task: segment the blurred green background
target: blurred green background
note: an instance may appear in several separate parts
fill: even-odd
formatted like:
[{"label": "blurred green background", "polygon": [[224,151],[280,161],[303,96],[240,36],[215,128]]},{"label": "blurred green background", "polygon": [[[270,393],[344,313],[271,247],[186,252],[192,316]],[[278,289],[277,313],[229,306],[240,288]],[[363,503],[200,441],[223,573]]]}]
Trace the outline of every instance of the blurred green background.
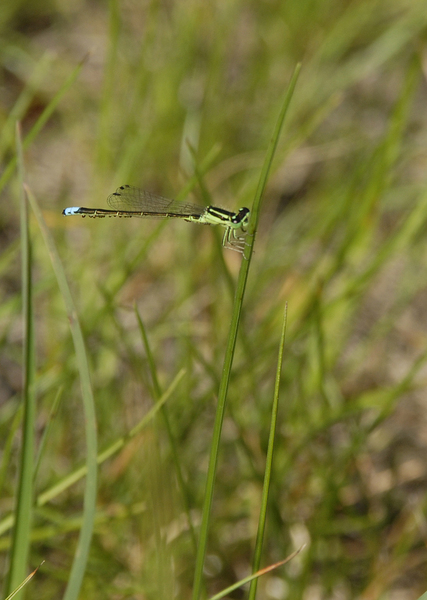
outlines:
[{"label": "blurred green background", "polygon": [[[153,405],[155,396],[134,308],[135,303],[145,325],[163,390],[183,367],[185,377],[166,405],[196,529],[199,524],[215,406],[240,255],[220,248],[221,231],[182,222],[65,218],[60,213],[67,206],[106,207],[106,197],[125,182],[174,198],[190,183],[189,200],[231,209],[251,205],[262,162],[286,88],[297,61],[303,65],[265,195],[234,364],[224,428],[205,575],[209,595],[250,573],[258,515],[282,315],[288,301],[288,325],[275,460],[262,565],[277,562],[305,543],[305,548],[292,562],[259,580],[259,599],[410,599],[427,589],[427,396],[426,392],[427,354],[427,2],[419,0],[225,1],[21,1],[3,0],[0,9],[0,274],[0,532],[0,573],[7,574],[10,531],[7,518],[13,510],[21,439],[22,337],[18,185],[15,169],[15,120],[21,120],[24,140],[49,106],[53,108],[41,130],[28,141],[25,152],[25,179],[38,200],[58,247],[84,331],[96,404],[100,449],[126,434]],[[163,421],[152,421],[116,455],[100,467],[97,521],[81,598],[188,598],[191,593],[195,554]],[[36,496],[85,462],[85,439],[78,372],[65,309],[39,229],[32,218],[36,352],[37,442],[50,424],[35,483]],[[59,598],[67,582],[80,522],[83,485],[80,481],[35,510],[29,569],[46,560],[31,586],[31,598]],[[160,532],[166,541],[160,562],[156,540]],[[65,90],[64,86],[81,61],[81,71]],[[52,418],[51,408],[59,392],[59,405]]]}]

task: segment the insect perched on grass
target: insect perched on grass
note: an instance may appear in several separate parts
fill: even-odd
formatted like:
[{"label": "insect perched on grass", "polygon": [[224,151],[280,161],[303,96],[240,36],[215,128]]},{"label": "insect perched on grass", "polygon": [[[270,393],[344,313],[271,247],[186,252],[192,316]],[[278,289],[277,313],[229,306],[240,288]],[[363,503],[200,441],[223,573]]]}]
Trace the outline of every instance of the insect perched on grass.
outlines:
[{"label": "insect perched on grass", "polygon": [[186,221],[202,224],[223,226],[225,231],[222,243],[224,247],[243,253],[245,246],[245,236],[251,211],[245,207],[240,208],[236,213],[212,206],[203,207],[195,204],[169,199],[129,185],[122,185],[106,199],[111,209],[104,209],[80,207],[69,207],[62,210],[65,216],[75,215],[88,216],[93,218],[114,217],[167,218],[180,218]]}]

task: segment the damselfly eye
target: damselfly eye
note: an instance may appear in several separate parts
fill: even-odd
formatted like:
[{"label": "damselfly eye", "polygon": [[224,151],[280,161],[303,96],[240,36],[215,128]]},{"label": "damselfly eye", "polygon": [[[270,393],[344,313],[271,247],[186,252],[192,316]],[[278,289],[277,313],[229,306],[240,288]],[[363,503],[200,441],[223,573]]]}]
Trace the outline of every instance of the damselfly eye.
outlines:
[{"label": "damselfly eye", "polygon": [[235,224],[247,224],[248,222],[250,211],[247,207],[241,207],[238,212],[233,216],[232,221]]}]

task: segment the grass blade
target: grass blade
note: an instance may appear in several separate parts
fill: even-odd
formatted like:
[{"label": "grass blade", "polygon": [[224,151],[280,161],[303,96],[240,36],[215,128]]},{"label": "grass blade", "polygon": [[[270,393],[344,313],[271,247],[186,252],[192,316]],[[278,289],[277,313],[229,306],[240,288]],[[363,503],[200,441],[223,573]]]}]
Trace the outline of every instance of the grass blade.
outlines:
[{"label": "grass blade", "polygon": [[29,188],[25,186],[29,200],[43,236],[66,308],[77,358],[77,362],[81,381],[82,396],[85,420],[85,429],[87,449],[87,474],[85,487],[83,517],[83,521],[66,591],[64,595],[64,600],[75,600],[79,594],[86,566],[93,530],[96,507],[97,473],[97,444],[95,408],[88,363],[83,336],[72,297],[54,241],[48,229],[36,200]]},{"label": "grass blade", "polygon": [[248,232],[250,242],[241,265],[234,302],[219,392],[207,478],[198,549],[196,559],[194,584],[192,599],[198,600],[201,591],[203,568],[207,545],[207,538],[218,457],[219,447],[228,389],[243,301],[249,270],[255,236],[260,210],[261,200],[271,168],[273,159],[284,121],[293,93],[300,70],[299,64],[295,70],[290,83],[266,154],[252,208],[252,214]]},{"label": "grass blade", "polygon": [[19,124],[17,124],[16,135],[18,169],[20,188],[21,214],[22,286],[24,335],[23,358],[24,367],[23,376],[23,402],[24,406],[22,451],[20,459],[19,478],[12,547],[10,557],[10,567],[6,587],[6,594],[17,587],[24,578],[26,571],[29,551],[33,500],[33,472],[35,409],[34,381],[35,373],[34,326],[32,287],[32,251],[29,230],[29,223],[28,206],[23,187],[24,172],[23,159],[23,154]]},{"label": "grass blade", "polygon": [[[253,572],[258,572],[260,567],[262,547],[265,529],[267,506],[272,470],[275,437],[277,420],[278,407],[280,383],[283,359],[284,347],[286,334],[287,314],[287,304],[285,310],[281,335],[275,383],[270,429],[265,472],[258,529],[254,555]],[[254,600],[256,595],[257,585],[257,577],[251,581],[249,596],[249,600]]]}]

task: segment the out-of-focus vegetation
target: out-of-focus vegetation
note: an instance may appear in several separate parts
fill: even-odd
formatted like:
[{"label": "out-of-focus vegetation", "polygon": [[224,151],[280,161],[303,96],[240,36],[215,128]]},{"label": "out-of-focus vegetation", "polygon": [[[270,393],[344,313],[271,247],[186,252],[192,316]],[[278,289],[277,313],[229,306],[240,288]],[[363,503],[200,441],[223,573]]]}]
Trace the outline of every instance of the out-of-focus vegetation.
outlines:
[{"label": "out-of-focus vegetation", "polygon": [[[25,179],[38,201],[62,259],[84,334],[96,407],[100,450],[125,436],[153,405],[159,392],[152,380],[134,304],[144,322],[162,392],[183,367],[184,377],[165,405],[170,432],[161,418],[153,420],[100,467],[95,528],[81,598],[189,598],[191,594],[196,549],[184,508],[188,505],[197,539],[215,407],[240,255],[219,248],[221,231],[182,222],[65,218],[60,213],[65,206],[106,206],[105,197],[125,182],[175,198],[188,185],[190,201],[234,209],[251,204],[265,152],[291,73],[299,60],[302,68],[264,199],[232,375],[216,485],[205,573],[209,595],[250,573],[258,517],[282,315],[288,301],[288,325],[275,456],[263,564],[279,561],[305,542],[305,548],[292,562],[259,580],[259,599],[404,599],[417,597],[427,589],[427,459],[427,87],[427,2],[402,0],[214,1],[68,2],[3,0],[0,10],[0,295],[0,567],[6,577],[21,444],[23,344],[18,178],[16,170],[15,121],[21,120],[24,141]],[[36,478],[29,570],[46,561],[30,585],[30,597],[60,598],[70,574],[82,513],[82,480],[45,499],[42,495],[85,462],[86,451],[80,383],[68,320],[37,221],[31,219],[36,358],[36,451],[48,426]],[[180,466],[185,489],[178,482],[170,437]],[[50,113],[40,132],[32,130],[47,109]],[[83,60],[79,76],[69,79]]]}]

